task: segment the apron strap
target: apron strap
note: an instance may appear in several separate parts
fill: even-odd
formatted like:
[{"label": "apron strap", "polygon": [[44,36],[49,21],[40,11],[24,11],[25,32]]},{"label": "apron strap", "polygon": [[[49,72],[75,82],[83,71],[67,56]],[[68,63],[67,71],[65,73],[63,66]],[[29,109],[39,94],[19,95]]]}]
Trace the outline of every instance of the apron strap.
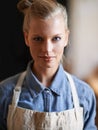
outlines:
[{"label": "apron strap", "polygon": [[18,103],[21,91],[21,87],[26,74],[26,71],[22,72],[22,73],[19,78],[15,87],[12,101],[12,105],[16,107]]},{"label": "apron strap", "polygon": [[76,119],[77,121],[80,120],[80,116],[79,109],[80,109],[79,100],[76,89],[76,87],[71,75],[69,73],[65,72],[67,76],[70,83],[71,90],[73,99],[74,106]]},{"label": "apron strap", "polygon": [[78,96],[77,93],[76,87],[71,75],[69,73],[65,72],[69,81],[72,93],[72,94],[74,105],[75,108],[80,107],[79,102]]}]

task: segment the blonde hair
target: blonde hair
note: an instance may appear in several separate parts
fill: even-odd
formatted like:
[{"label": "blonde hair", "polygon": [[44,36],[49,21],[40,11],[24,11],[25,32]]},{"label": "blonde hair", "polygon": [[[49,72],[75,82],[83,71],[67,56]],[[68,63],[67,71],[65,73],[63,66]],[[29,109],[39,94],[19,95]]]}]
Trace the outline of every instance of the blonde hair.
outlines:
[{"label": "blonde hair", "polygon": [[23,30],[24,31],[28,32],[30,20],[36,17],[42,19],[46,19],[52,17],[53,17],[57,14],[61,14],[63,16],[65,23],[65,28],[68,29],[68,25],[67,23],[68,19],[67,12],[65,6],[64,6],[56,1],[57,0],[20,0],[17,5],[17,7],[21,13],[22,12],[24,15]]}]

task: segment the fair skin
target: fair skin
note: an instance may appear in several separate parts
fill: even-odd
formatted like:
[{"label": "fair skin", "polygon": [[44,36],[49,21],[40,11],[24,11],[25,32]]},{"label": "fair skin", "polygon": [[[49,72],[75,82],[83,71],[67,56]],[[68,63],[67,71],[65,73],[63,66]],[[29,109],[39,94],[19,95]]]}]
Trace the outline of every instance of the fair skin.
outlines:
[{"label": "fair skin", "polygon": [[28,32],[24,32],[25,41],[27,46],[29,47],[31,55],[34,61],[33,67],[32,70],[33,72],[40,81],[41,83],[47,87],[50,85],[57,70],[61,59],[63,54],[64,48],[65,47],[67,46],[68,40],[68,31],[65,27],[64,21],[63,17],[59,14],[54,17],[52,17],[48,19],[43,20],[38,18],[33,18],[35,19],[31,20],[30,25]]}]

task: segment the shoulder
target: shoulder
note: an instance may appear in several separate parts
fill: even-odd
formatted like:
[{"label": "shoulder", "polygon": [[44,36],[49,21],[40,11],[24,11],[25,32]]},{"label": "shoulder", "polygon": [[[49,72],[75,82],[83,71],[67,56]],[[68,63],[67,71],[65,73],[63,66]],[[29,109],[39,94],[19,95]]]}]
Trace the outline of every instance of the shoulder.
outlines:
[{"label": "shoulder", "polygon": [[19,77],[21,73],[19,73],[15,75],[7,78],[4,80],[0,82],[0,94],[2,90],[3,93],[7,93],[6,94],[13,90],[13,89],[15,86]]},{"label": "shoulder", "polygon": [[65,71],[66,75],[70,75],[70,76],[74,82],[76,89],[79,93],[80,91],[82,95],[86,93],[86,94],[89,93],[87,94],[91,93],[95,93],[94,92],[91,86],[87,83],[81,79],[74,75],[70,73],[66,72]]},{"label": "shoulder", "polygon": [[84,81],[73,75],[72,76],[73,80],[75,84],[77,92],[79,98],[80,104],[85,110],[86,111],[90,111],[90,108],[91,110],[93,106],[93,109],[96,105],[96,100],[94,91],[91,86]]},{"label": "shoulder", "polygon": [[[83,107],[85,120],[90,116],[93,116],[94,118],[96,111],[96,99],[94,91],[91,86],[84,81],[73,75],[71,75],[76,87],[77,94],[79,99],[80,106]],[[92,115],[89,114],[92,112]]]},{"label": "shoulder", "polygon": [[95,95],[94,92],[94,91],[90,85],[84,81],[73,75],[72,76],[73,80],[75,84],[76,88],[78,92],[81,96],[85,95],[86,97],[90,95]]},{"label": "shoulder", "polygon": [[84,107],[85,105],[87,110],[88,108],[88,107],[94,103],[95,105],[96,103],[95,95],[94,91],[90,85],[84,81],[75,76],[76,75],[71,74],[70,75],[72,78],[74,82],[76,89],[77,93],[80,103],[80,105]]}]

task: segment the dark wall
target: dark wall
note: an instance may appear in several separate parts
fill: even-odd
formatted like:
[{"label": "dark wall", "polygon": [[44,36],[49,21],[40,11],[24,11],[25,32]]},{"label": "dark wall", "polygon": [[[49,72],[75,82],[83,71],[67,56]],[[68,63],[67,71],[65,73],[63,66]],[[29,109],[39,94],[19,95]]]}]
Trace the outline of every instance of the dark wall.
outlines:
[{"label": "dark wall", "polygon": [[21,13],[19,12],[18,11],[16,5],[18,1],[19,0],[12,0],[10,4],[9,1],[7,1],[3,3],[3,0],[1,6],[3,6],[3,10],[0,11],[1,12],[0,25],[1,26],[0,29],[1,34],[0,37],[0,80],[2,80],[19,72],[23,70],[25,70],[26,67],[29,59],[30,59],[30,57],[28,49],[24,43],[23,35],[22,30],[22,25],[23,17]]},{"label": "dark wall", "polygon": [[[23,15],[18,11],[16,6],[18,1],[19,0],[13,0],[9,2],[8,0],[6,2],[4,1],[3,0],[1,6],[3,6],[3,8],[0,12],[1,12],[1,16],[0,21],[1,22],[0,27],[1,25],[0,30],[1,33],[0,38],[0,81],[6,78],[24,70],[25,70],[28,62],[31,58],[29,52],[29,51],[26,45],[25,46],[22,30]],[[67,3],[66,6],[68,6],[68,2],[65,0],[59,0],[57,1],[63,4]]]}]

